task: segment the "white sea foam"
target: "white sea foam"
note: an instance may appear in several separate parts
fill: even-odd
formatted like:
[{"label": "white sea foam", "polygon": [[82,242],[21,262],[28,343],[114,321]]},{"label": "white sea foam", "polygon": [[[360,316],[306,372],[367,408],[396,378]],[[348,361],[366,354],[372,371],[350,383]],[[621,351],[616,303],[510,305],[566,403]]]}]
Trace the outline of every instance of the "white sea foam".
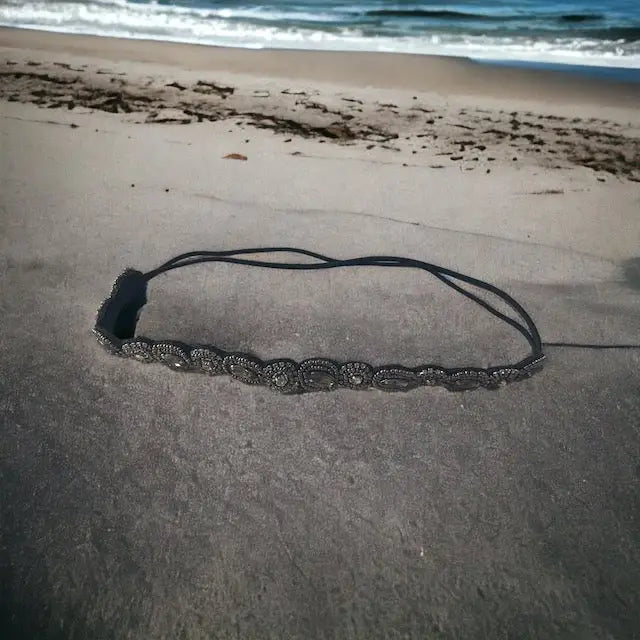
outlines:
[{"label": "white sea foam", "polygon": [[[295,14],[266,12],[261,8],[215,9],[168,5],[133,3],[123,0],[94,0],[90,2],[21,2],[11,0],[0,2],[0,25],[63,32],[253,48],[281,48],[356,51],[371,51],[460,56],[475,58],[640,68],[640,42],[609,41],[584,38],[559,37],[542,40],[522,36],[500,37],[431,32],[425,35],[391,37],[379,35],[364,35],[360,29],[341,27],[334,14],[315,13]],[[337,21],[336,27],[329,30],[294,27],[283,22],[294,18],[298,21]]]}]

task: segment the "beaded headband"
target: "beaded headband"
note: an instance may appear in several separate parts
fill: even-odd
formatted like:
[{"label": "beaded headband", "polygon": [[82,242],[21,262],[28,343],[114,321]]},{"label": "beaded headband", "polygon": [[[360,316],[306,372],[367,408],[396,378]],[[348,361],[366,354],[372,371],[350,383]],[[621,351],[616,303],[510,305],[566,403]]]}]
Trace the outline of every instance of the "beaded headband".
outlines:
[{"label": "beaded headband", "polygon": [[[146,363],[159,362],[177,371],[196,372],[214,376],[226,374],[248,385],[263,385],[283,394],[331,390],[339,388],[361,389],[372,388],[392,392],[406,391],[423,386],[440,386],[452,391],[462,391],[480,388],[495,389],[506,384],[526,379],[542,368],[544,359],[541,338],[531,317],[511,296],[493,285],[449,269],[412,259],[384,256],[374,256],[342,260],[333,259],[310,251],[285,247],[221,251],[206,251],[185,253],[146,273],[128,268],[117,278],[110,295],[100,306],[93,331],[98,341],[109,353]],[[522,334],[531,348],[530,354],[518,363],[487,368],[470,367],[447,368],[432,364],[411,368],[398,365],[373,366],[361,361],[340,362],[323,358],[310,358],[299,363],[289,359],[262,360],[246,353],[230,352],[208,345],[190,345],[177,341],[154,341],[134,334],[141,309],[146,303],[147,282],[161,273],[200,262],[222,262],[279,269],[310,270],[358,266],[400,267],[421,269],[430,273],[446,285],[475,302]],[[297,253],[318,260],[311,263],[274,262],[235,257],[242,255],[275,252]],[[522,323],[506,315],[454,281],[466,283],[497,296],[517,314]]]}]

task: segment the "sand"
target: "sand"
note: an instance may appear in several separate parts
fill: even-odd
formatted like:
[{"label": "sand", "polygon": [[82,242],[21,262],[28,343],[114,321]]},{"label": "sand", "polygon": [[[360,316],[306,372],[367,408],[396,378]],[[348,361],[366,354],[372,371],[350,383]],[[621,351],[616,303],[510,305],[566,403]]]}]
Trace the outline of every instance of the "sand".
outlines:
[{"label": "sand", "polygon": [[[123,268],[151,269],[175,254],[193,249],[291,244],[341,257],[386,253],[426,259],[488,280],[508,290],[532,313],[546,341],[639,343],[640,329],[640,116],[638,87],[540,72],[486,67],[466,61],[403,56],[256,52],[1,30],[0,35],[0,396],[2,427],[0,501],[2,584],[0,611],[2,637],[93,638],[633,638],[639,627],[640,351],[548,350],[549,366],[532,380],[500,391],[457,394],[427,389],[405,394],[343,391],[286,398],[224,378],[204,379],[114,358],[101,351],[90,333],[98,306]],[[307,274],[201,264],[154,280],[139,329],[151,337],[206,342],[267,357],[311,357],[483,366],[526,355],[525,344],[480,309],[412,271],[367,269]]]}]

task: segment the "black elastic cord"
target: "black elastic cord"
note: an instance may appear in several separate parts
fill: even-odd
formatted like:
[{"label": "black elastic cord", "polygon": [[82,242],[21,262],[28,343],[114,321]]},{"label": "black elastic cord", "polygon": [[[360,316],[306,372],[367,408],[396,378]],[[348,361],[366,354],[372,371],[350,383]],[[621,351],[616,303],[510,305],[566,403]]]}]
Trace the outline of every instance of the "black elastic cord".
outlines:
[{"label": "black elastic cord", "polygon": [[216,257],[240,255],[248,253],[276,253],[280,252],[295,253],[312,257],[326,262],[335,260],[320,254],[303,249],[283,247],[281,248],[257,248],[249,250],[232,250],[213,252],[215,251],[195,251],[181,254],[171,259],[156,269],[145,274],[148,280],[167,270],[169,266],[189,258],[207,256]]},{"label": "black elastic cord", "polygon": [[[520,332],[530,344],[534,356],[542,355],[542,342],[535,323],[521,305],[504,291],[486,282],[437,265],[407,258],[401,258],[393,256],[372,256],[342,260],[332,258],[310,251],[288,247],[273,247],[218,251],[197,251],[185,253],[175,257],[144,275],[147,281],[162,273],[185,266],[207,262],[222,262],[267,268],[297,270],[313,270],[354,266],[375,266],[417,268],[431,273],[443,283],[481,306],[488,311]],[[524,321],[524,325],[499,311],[490,304],[452,281],[452,279],[458,280],[492,293],[508,305]],[[310,257],[320,261],[315,263],[275,262],[235,257],[248,254],[279,253],[293,253]]]},{"label": "black elastic cord", "polygon": [[530,344],[534,352],[538,346],[526,329],[516,321],[497,310],[491,305],[474,294],[467,291],[458,285],[446,279],[446,277],[439,274],[434,274],[438,279],[445,284],[465,296],[471,299],[484,308],[492,314],[516,329],[525,337]]},{"label": "black elastic cord", "polygon": [[[312,270],[354,266],[378,266],[416,268],[429,272],[444,284],[473,301],[495,316],[520,332],[530,344],[534,355],[542,354],[542,347],[593,349],[640,349],[640,344],[600,344],[565,342],[542,342],[537,327],[529,315],[519,303],[505,292],[491,284],[440,266],[416,260],[391,256],[373,256],[342,260],[331,258],[315,252],[289,247],[256,248],[221,251],[196,251],[180,254],[144,275],[147,281],[162,273],[185,266],[207,262],[222,262],[275,269]],[[524,325],[503,313],[481,298],[452,281],[452,279],[467,283],[497,296],[519,315]],[[264,253],[292,253],[317,259],[319,263],[300,263],[274,262],[235,257],[238,256]]]},{"label": "black elastic cord", "polygon": [[640,349],[640,344],[596,344],[584,343],[562,342],[544,342],[541,344],[545,347],[568,348],[593,349]]}]

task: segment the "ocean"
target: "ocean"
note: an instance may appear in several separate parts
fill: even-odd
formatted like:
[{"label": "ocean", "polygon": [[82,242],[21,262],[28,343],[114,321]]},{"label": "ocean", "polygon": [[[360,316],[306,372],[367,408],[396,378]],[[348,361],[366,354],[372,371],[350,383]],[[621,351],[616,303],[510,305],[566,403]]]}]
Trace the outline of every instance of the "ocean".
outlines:
[{"label": "ocean", "polygon": [[462,0],[455,2],[439,2],[435,0],[368,0],[345,2],[334,0],[274,0],[270,2],[236,2],[224,0],[100,0],[34,1],[0,0],[0,25],[65,32],[254,48],[291,48],[352,51],[370,51],[465,56],[478,60],[572,65],[576,68],[591,66],[640,69],[640,0],[577,0],[573,2],[556,2],[549,0]]}]

